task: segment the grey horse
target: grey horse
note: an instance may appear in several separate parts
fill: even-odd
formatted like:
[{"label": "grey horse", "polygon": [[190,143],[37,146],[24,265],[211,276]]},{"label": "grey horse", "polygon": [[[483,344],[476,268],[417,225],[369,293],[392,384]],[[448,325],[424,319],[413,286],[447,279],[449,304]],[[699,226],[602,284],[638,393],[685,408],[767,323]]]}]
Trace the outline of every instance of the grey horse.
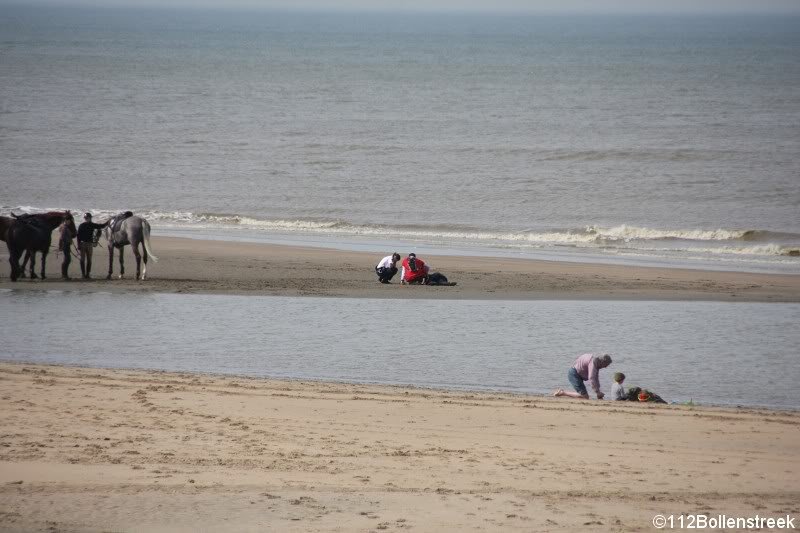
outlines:
[{"label": "grey horse", "polygon": [[[124,245],[131,245],[136,261],[136,279],[146,280],[148,256],[157,263],[158,259],[153,253],[149,245],[150,225],[144,218],[126,212],[112,217],[109,226],[102,230],[108,242],[109,258],[109,267],[107,279],[111,279],[113,272],[114,247],[119,249],[120,278],[124,277]],[[144,262],[144,269],[140,268],[142,258]],[[139,244],[143,246],[140,254]]]}]

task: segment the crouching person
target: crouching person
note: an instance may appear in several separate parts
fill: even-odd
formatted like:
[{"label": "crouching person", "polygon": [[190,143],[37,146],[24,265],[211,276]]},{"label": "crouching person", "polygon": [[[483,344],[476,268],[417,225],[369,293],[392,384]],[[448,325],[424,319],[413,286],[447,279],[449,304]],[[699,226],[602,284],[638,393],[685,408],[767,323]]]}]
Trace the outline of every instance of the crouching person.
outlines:
[{"label": "crouching person", "polygon": [[605,354],[600,357],[593,354],[584,354],[579,356],[572,367],[568,370],[568,380],[575,390],[574,392],[562,389],[558,389],[552,394],[555,396],[564,396],[579,399],[589,399],[589,394],[584,382],[589,382],[598,400],[604,399],[604,393],[600,390],[599,373],[600,370],[611,365],[612,359],[609,354]]},{"label": "crouching person", "polygon": [[425,264],[423,260],[417,258],[415,253],[411,253],[402,261],[401,268],[401,284],[426,284],[428,280],[428,273],[429,267]]},{"label": "crouching person", "polygon": [[380,283],[386,284],[390,283],[391,279],[398,273],[397,263],[402,257],[396,252],[391,255],[384,257],[375,268],[376,273]]}]

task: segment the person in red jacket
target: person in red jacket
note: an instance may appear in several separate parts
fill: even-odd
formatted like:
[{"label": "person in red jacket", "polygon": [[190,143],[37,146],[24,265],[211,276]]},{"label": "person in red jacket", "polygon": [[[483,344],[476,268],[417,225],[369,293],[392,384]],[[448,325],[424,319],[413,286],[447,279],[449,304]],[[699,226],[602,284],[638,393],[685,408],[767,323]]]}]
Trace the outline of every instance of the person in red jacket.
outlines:
[{"label": "person in red jacket", "polygon": [[410,253],[402,262],[401,267],[401,284],[425,284],[427,281],[429,267],[420,259],[418,259],[414,253]]}]

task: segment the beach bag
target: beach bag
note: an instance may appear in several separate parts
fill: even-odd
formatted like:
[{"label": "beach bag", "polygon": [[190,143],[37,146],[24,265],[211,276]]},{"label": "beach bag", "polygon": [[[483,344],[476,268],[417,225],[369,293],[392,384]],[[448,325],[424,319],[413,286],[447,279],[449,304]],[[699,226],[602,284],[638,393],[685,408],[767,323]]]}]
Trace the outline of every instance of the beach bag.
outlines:
[{"label": "beach bag", "polygon": [[428,278],[428,285],[440,285],[447,284],[448,280],[446,276],[438,272],[430,274]]},{"label": "beach bag", "polygon": [[668,403],[658,395],[648,390],[637,387],[631,387],[627,392],[627,400],[629,401],[653,403],[660,403],[664,404]]}]

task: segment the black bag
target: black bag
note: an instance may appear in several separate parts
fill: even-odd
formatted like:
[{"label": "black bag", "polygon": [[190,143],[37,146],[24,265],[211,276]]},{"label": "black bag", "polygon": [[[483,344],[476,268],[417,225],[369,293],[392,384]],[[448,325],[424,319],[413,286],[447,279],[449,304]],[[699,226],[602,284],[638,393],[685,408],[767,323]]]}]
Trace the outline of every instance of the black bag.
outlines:
[{"label": "black bag", "polygon": [[448,280],[446,276],[438,272],[430,274],[428,278],[428,285],[440,285],[447,284]]}]

